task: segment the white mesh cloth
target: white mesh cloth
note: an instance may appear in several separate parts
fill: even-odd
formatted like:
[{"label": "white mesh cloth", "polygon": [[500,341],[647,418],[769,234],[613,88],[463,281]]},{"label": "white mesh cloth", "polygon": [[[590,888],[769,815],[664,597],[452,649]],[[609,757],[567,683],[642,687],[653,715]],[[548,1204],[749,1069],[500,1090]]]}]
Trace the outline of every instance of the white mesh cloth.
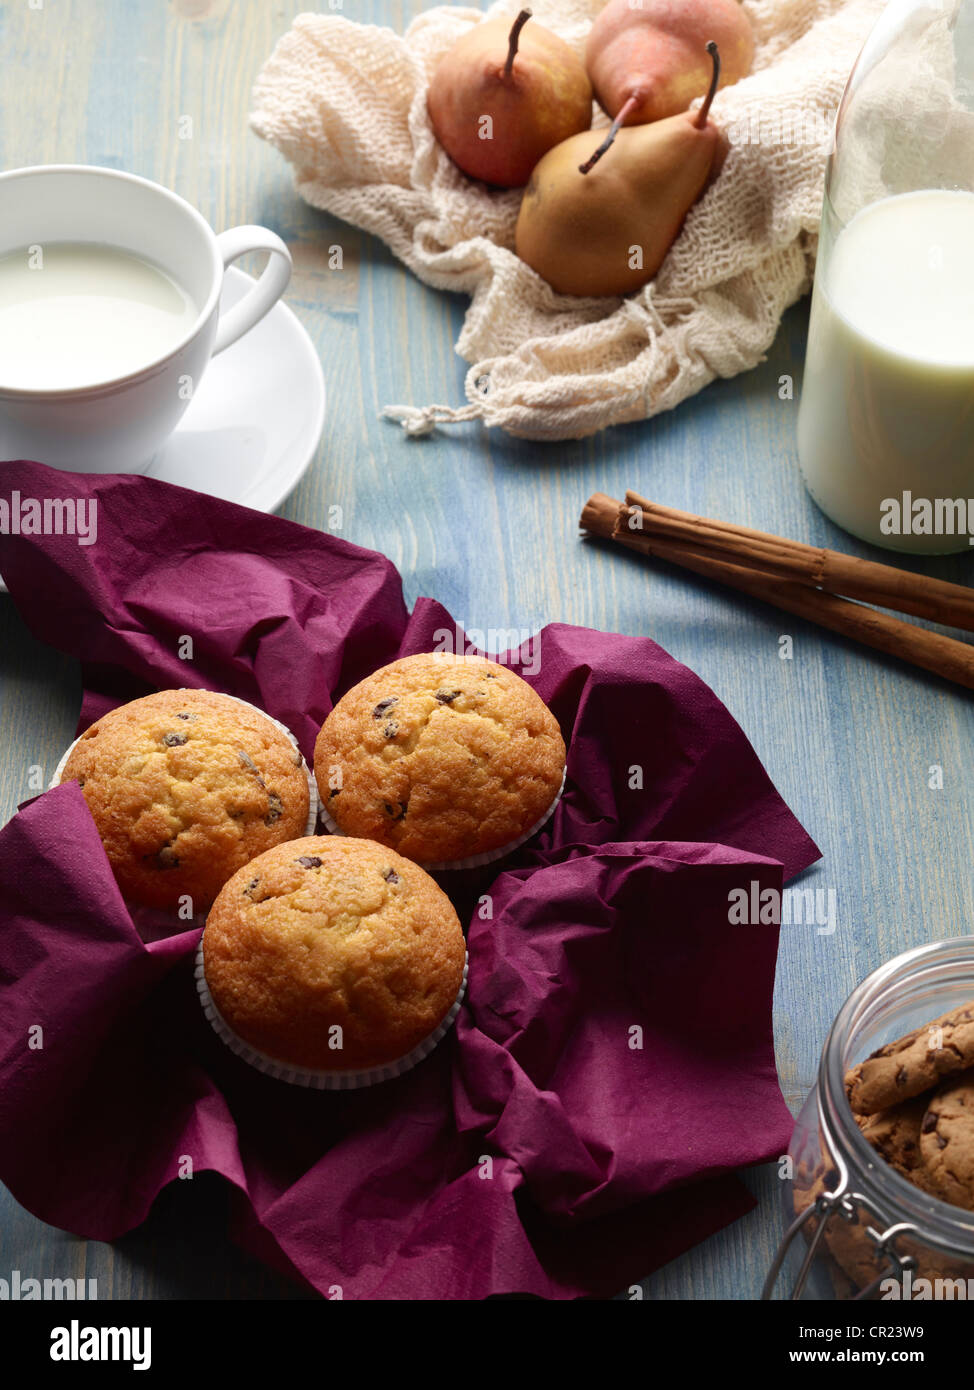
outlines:
[{"label": "white mesh cloth", "polygon": [[[521,437],[549,440],[575,438],[672,408],[717,377],[731,377],[758,364],[773,339],[784,310],[810,288],[826,158],[834,113],[853,62],[884,0],[743,0],[758,39],[753,72],[717,94],[712,114],[731,136],[731,151],[720,177],[696,206],[654,281],[628,300],[561,297],[513,254],[513,237],[521,193],[492,191],[460,174],[433,137],[425,106],[427,80],[441,54],[483,14],[479,10],[441,5],[418,16],[403,35],[331,14],[301,14],[260,72],[253,95],[252,127],[292,162],[298,191],[309,203],[382,238],[399,259],[427,284],[472,297],[455,350],[471,365],[464,382],[468,405],[394,407],[388,412],[412,434],[427,433],[438,422],[477,418]],[[580,51],[601,0],[532,0],[533,15]],[[515,15],[519,5],[509,0],[486,13]]]}]

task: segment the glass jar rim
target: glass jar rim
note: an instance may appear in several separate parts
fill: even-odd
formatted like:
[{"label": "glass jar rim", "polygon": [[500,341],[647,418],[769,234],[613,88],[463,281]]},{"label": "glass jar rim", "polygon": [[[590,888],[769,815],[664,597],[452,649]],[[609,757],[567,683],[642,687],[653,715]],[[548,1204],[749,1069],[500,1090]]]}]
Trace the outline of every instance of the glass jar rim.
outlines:
[{"label": "glass jar rim", "polygon": [[819,1069],[819,1121],[824,1139],[841,1171],[848,1174],[850,1185],[890,1215],[890,1225],[904,1222],[916,1227],[919,1238],[950,1253],[974,1259],[974,1211],[967,1211],[923,1192],[883,1160],[866,1140],[856,1121],[845,1090],[846,1050],[855,1033],[878,1014],[908,980],[918,982],[949,970],[952,965],[966,965],[974,976],[974,934],[925,944],[902,953],[868,974],[850,994],[836,1016],[823,1049]]}]

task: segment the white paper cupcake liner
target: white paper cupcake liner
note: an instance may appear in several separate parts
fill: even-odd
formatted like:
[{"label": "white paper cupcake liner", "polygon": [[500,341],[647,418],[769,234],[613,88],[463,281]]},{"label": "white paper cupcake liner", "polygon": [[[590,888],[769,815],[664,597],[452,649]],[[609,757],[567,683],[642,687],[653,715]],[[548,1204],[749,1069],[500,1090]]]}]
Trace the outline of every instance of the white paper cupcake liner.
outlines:
[{"label": "white paper cupcake liner", "polygon": [[[308,782],[309,794],[309,808],[304,837],[316,835],[319,810],[319,799],[316,781],[303,756],[294,736],[287,727],[254,705],[237,697],[227,695],[226,698],[234,700],[262,716],[284,734],[301,757],[301,764]],[[156,938],[172,934],[173,924],[172,912],[166,909],[149,907],[126,900],[126,905],[141,934],[146,938]],[[49,789],[59,785],[65,767],[72,752],[84,735],[72,741],[57,765],[49,783]],[[205,923],[206,911],[198,911],[190,919],[180,922],[181,930],[188,930]],[[178,689],[191,691],[195,688],[182,687]]]},{"label": "white paper cupcake liner", "polygon": [[[479,868],[503,858],[525,843],[541,830],[553,815],[562,796],[566,784],[567,767],[565,768],[557,794],[543,816],[517,838],[494,850],[452,861],[413,861],[426,871],[441,871]],[[342,837],[344,833],[327,811],[325,803],[320,804],[320,815],[324,825],[329,833]]]},{"label": "white paper cupcake liner", "polygon": [[[316,781],[301,753],[296,738],[286,726],[251,703],[231,695],[225,695],[224,698],[230,699],[252,710],[267,720],[286,736],[296,752],[301,756],[301,764],[308,782],[309,794],[309,807],[307,823],[303,833],[305,837],[315,835],[319,811],[319,799]],[[71,753],[85,735],[81,735],[70,744],[57,765],[49,783],[49,789],[58,785]],[[195,688],[181,687],[177,689],[192,692]],[[221,694],[225,692],[211,692]]]},{"label": "white paper cupcake liner", "polygon": [[465,994],[468,974],[468,959],[466,952],[461,984],[455,1001],[436,1029],[408,1053],[396,1060],[378,1067],[357,1071],[326,1070],[295,1067],[281,1062],[257,1050],[238,1036],[223,1019],[211,996],[205,978],[203,944],[202,937],[196,952],[195,974],[197,990],[205,1016],[223,1043],[244,1062],[266,1075],[293,1085],[320,1090],[348,1090],[364,1088],[399,1077],[412,1069],[430,1054],[454,1024]]}]

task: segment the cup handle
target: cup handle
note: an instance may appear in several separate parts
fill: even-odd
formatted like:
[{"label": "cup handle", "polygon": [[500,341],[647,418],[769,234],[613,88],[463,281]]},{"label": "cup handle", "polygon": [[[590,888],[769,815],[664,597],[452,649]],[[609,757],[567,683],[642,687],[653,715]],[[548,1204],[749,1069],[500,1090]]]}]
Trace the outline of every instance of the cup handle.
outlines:
[{"label": "cup handle", "polygon": [[220,316],[212,352],[213,356],[228,347],[259,322],[282,296],[290,280],[292,265],[291,253],[281,238],[268,229],[253,225],[245,225],[226,230],[217,236],[217,246],[224,265],[249,252],[266,250],[272,253],[260,277],[242,300]]}]

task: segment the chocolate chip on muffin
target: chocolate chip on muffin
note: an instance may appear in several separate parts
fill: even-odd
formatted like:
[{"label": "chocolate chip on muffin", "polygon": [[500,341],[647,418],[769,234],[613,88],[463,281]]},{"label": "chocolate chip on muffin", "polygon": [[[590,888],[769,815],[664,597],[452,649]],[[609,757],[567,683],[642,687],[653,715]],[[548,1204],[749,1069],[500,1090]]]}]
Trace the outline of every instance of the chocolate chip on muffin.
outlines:
[{"label": "chocolate chip on muffin", "polygon": [[247,752],[242,749],[238,749],[237,753],[242,765],[255,776],[256,783],[259,787],[264,788],[266,784],[256,764]]}]

